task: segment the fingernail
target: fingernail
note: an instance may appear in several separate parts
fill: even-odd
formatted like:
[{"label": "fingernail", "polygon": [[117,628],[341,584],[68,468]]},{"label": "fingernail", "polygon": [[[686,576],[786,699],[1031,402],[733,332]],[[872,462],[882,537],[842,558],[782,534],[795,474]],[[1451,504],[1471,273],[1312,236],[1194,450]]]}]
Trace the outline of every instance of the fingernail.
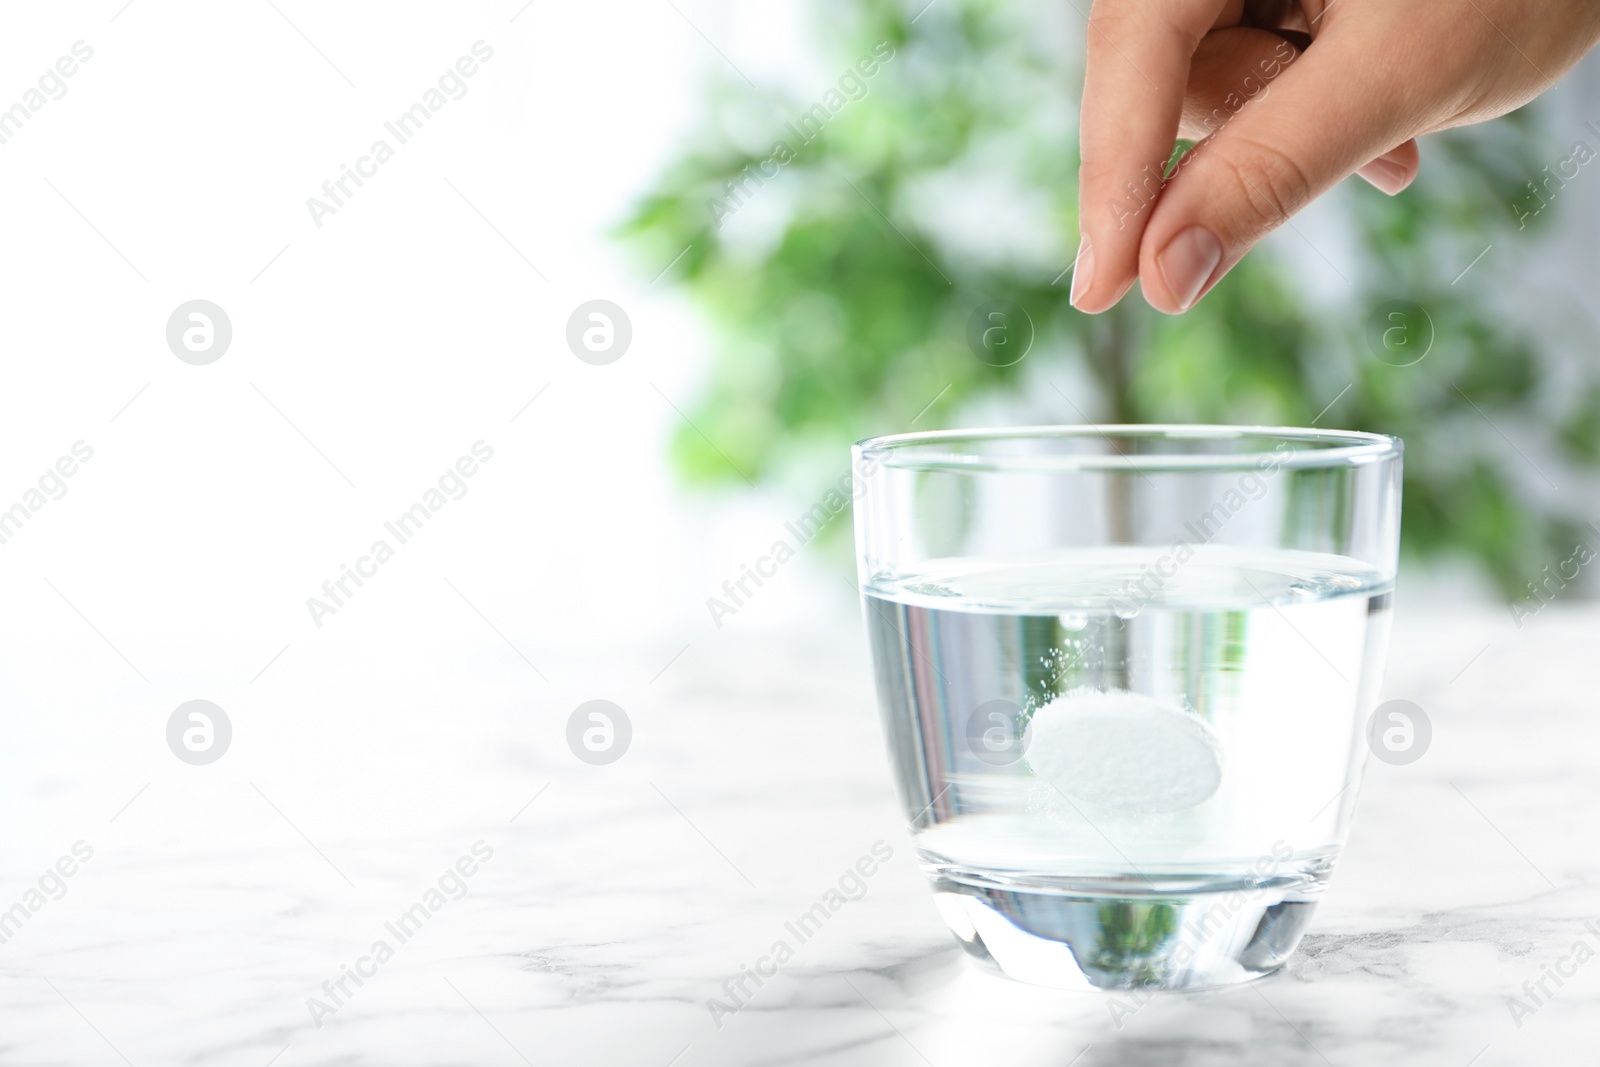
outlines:
[{"label": "fingernail", "polygon": [[1360,174],[1373,185],[1390,196],[1395,196],[1407,186],[1407,176],[1405,170],[1397,164],[1384,158],[1379,158],[1371,161],[1359,170]]},{"label": "fingernail", "polygon": [[1076,307],[1081,296],[1089,287],[1093,278],[1094,257],[1093,250],[1087,237],[1082,237],[1076,257],[1073,272],[1073,278],[1069,295],[1069,304]]},{"label": "fingernail", "polygon": [[1180,310],[1186,310],[1191,307],[1222,258],[1222,246],[1216,237],[1208,230],[1200,226],[1191,226],[1174,237],[1157,258],[1157,266]]}]

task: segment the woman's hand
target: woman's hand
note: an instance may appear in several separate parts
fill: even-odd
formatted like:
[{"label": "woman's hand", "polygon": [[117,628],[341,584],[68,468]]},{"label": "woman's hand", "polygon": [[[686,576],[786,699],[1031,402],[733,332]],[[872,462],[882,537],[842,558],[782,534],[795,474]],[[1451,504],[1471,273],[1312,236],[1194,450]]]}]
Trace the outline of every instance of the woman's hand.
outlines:
[{"label": "woman's hand", "polygon": [[[1085,312],[1104,312],[1139,279],[1149,304],[1172,314],[1192,307],[1259,239],[1351,172],[1393,196],[1417,177],[1416,136],[1493,118],[1519,107],[1549,87],[1600,38],[1600,0],[1171,0],[1095,0],[1089,22],[1087,74],[1081,116],[1080,245],[1071,291],[1071,303]],[[1161,177],[1179,135],[1201,140],[1168,179]]]}]

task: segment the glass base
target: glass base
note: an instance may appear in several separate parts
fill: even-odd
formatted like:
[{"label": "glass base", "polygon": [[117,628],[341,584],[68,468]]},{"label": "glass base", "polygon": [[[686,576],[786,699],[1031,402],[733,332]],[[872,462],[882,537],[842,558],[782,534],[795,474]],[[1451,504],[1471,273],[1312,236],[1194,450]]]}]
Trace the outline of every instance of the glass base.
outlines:
[{"label": "glass base", "polygon": [[969,955],[1006,976],[1032,984],[1077,990],[1203,990],[1230,986],[1268,975],[1283,966],[1298,944],[1314,910],[1322,879],[1281,879],[1274,884],[1137,895],[1071,891],[1034,885],[1000,884],[985,876],[955,877],[948,867],[934,874],[935,899],[942,916]]}]

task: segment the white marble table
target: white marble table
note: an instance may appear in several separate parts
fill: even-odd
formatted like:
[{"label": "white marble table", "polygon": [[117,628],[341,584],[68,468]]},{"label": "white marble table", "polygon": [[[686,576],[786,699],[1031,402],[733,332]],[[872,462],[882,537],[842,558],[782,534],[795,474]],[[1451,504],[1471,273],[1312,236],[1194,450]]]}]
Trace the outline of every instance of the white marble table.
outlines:
[{"label": "white marble table", "polygon": [[[539,653],[547,684],[489,631],[467,631],[456,646],[302,644],[251,684],[226,673],[144,684],[97,670],[104,646],[12,643],[4,688],[8,726],[0,909],[21,901],[28,914],[0,947],[0,1064],[637,1064],[646,1067],[776,1064],[1174,1064],[1493,1065],[1591,1062],[1600,1012],[1600,962],[1586,961],[1527,1017],[1514,1020],[1507,1001],[1583,942],[1600,948],[1600,724],[1593,697],[1600,612],[1552,606],[1519,631],[1502,610],[1401,611],[1386,692],[1427,708],[1435,727],[1431,751],[1408,768],[1371,764],[1352,844],[1296,961],[1280,976],[1224,994],[1164,997],[1114,1012],[1108,998],[1037,990],[970,970],[954,950],[913,861],[889,786],[859,631],[844,608],[817,633],[697,632],[687,651],[653,682],[647,680],[687,637],[642,648]],[[165,749],[161,727],[180,701],[208,693],[229,709],[236,735],[228,755],[206,768],[183,765]],[[565,719],[582,699],[614,698],[632,716],[632,749],[609,767],[580,764],[564,746]],[[893,855],[803,944],[784,925],[816,902],[876,843]],[[707,1004],[784,939],[795,951],[730,1017],[715,1019]],[[27,908],[28,890],[80,840],[90,857]],[[332,1001],[346,964],[369,974]],[[388,925],[421,902],[403,943]],[[370,958],[381,939],[393,958]]]}]

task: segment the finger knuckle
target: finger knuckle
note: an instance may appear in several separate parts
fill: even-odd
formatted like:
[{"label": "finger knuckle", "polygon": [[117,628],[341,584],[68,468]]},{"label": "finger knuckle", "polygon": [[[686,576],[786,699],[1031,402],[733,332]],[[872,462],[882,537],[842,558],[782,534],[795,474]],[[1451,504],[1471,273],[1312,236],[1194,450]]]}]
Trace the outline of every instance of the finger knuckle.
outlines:
[{"label": "finger knuckle", "polygon": [[1290,155],[1274,145],[1256,141],[1235,144],[1237,151],[1218,155],[1218,165],[1226,177],[1235,184],[1238,202],[1248,211],[1247,219],[1263,232],[1279,226],[1311,199],[1313,190],[1311,180],[1302,166]]}]

